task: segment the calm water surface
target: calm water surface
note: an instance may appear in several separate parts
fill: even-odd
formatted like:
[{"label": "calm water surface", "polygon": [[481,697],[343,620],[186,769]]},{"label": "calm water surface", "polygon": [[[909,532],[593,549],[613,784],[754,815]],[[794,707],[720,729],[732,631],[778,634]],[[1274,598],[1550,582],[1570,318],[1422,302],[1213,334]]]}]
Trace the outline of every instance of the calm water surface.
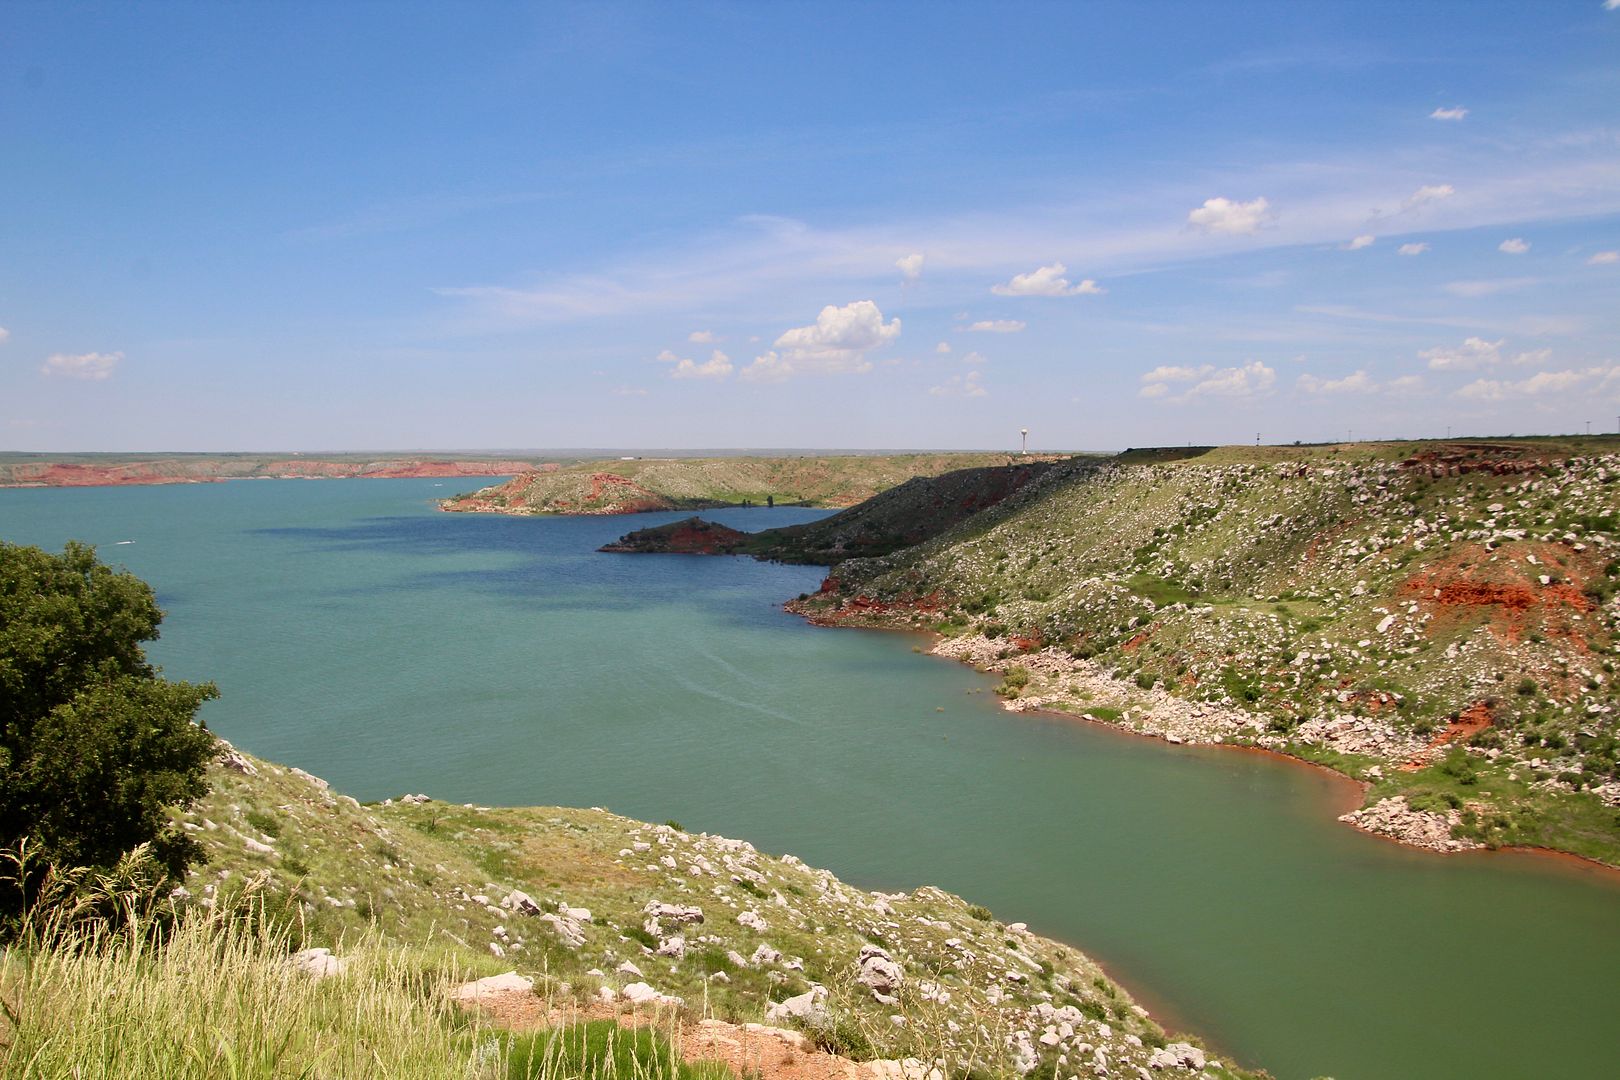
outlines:
[{"label": "calm water surface", "polygon": [[[1007,714],[996,707],[986,676],[915,652],[912,636],[814,628],[779,610],[780,600],[816,587],[822,571],[720,558],[598,556],[592,549],[630,529],[677,517],[526,519],[440,514],[431,505],[465,480],[244,481],[200,486],[0,491],[0,538],[55,548],[81,538],[153,583],[169,616],[152,653],[172,677],[216,680],[224,696],[205,711],[211,727],[255,753],[308,769],[363,800],[421,791],[456,802],[591,805],[749,839],[767,851],[790,851],[865,887],[902,888],[933,882],[1089,951],[1159,1011],[1281,1078],[1612,1076],[1620,967],[1620,889],[1612,876],[1532,855],[1434,857],[1368,838],[1332,821],[1346,793],[1329,775],[1239,752],[1174,748],[1065,720]],[[746,530],[810,519],[817,511],[754,509],[712,515]]]}]

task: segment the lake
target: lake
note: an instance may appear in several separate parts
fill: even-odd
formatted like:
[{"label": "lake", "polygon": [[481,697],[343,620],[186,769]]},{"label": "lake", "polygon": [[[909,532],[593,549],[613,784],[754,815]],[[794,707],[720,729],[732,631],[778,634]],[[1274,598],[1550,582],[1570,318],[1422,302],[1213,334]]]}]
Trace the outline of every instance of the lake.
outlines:
[{"label": "lake", "polygon": [[[598,555],[593,549],[629,530],[681,517],[515,518],[437,513],[432,502],[476,481],[352,480],[0,491],[0,538],[54,548],[78,538],[152,583],[168,616],[151,654],[171,677],[216,680],[223,697],[204,708],[209,727],[254,753],[307,769],[363,801],[418,791],[461,803],[590,805],[750,840],[766,851],[790,852],[864,887],[894,889],[937,884],[1097,957],[1158,1015],[1283,1078],[1613,1076],[1613,1010],[1620,981],[1620,876],[1529,853],[1435,856],[1369,838],[1333,821],[1354,794],[1335,776],[1252,753],[1173,747],[1071,720],[1001,711],[988,676],[917,652],[921,639],[904,634],[815,628],[780,610],[780,601],[816,587],[824,571],[725,558]],[[822,511],[761,508],[708,514],[734,528],[755,529],[816,518]]]}]

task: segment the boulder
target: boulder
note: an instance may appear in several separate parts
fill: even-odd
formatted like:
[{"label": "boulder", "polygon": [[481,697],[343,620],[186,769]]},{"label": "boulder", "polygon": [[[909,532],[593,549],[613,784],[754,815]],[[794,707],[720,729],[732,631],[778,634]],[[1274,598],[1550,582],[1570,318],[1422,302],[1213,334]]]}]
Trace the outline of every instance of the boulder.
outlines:
[{"label": "boulder", "polygon": [[343,974],[348,964],[346,959],[333,956],[328,948],[310,948],[291,955],[287,960],[290,965],[315,979],[319,979]]},{"label": "boulder", "polygon": [[533,987],[532,980],[518,975],[514,970],[462,984],[452,989],[452,995],[456,1000],[464,1002],[475,1002],[501,996],[531,994]]},{"label": "boulder", "polygon": [[858,972],[857,981],[871,989],[875,995],[890,996],[903,982],[904,977],[903,970],[884,949],[874,945],[865,945],[860,951],[857,961]]},{"label": "boulder", "polygon": [[827,992],[824,987],[816,985],[804,993],[770,1005],[766,1010],[765,1021],[794,1020],[814,1024],[828,1019],[825,1004]]}]

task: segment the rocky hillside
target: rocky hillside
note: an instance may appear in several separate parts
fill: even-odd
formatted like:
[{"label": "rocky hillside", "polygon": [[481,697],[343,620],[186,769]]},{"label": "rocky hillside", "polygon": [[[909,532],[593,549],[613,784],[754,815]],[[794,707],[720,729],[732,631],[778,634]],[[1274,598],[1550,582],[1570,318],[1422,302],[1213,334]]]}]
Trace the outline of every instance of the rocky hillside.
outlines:
[{"label": "rocky hillside", "polygon": [[1182,451],[1059,464],[1001,504],[914,548],[840,564],[819,594],[792,606],[830,623],[916,626],[945,634],[937,650],[1003,673],[1008,707],[1058,709],[1184,742],[1220,741],[1265,747],[1331,766],[1368,783],[1367,807],[1352,819],[1362,827],[1446,851],[1484,845],[1544,845],[1620,865],[1620,740],[1616,737],[1615,635],[1620,626],[1620,439],[1576,438]]},{"label": "rocky hillside", "polygon": [[736,1034],[759,1034],[754,1021],[782,1029],[777,1057],[819,1049],[880,1065],[823,1074],[883,1078],[972,1075],[1247,1076],[1185,1038],[1172,1039],[1086,956],[934,888],[891,894],[864,892],[790,856],[765,856],[745,842],[634,821],[600,809],[500,808],[445,804],[419,794],[364,807],[311,776],[226,749],[211,778],[214,792],[181,819],[210,856],[182,893],[183,904],[215,906],[252,884],[305,929],[303,962],[318,973],[343,970],[345,940],[360,937],[453,949],[470,974],[490,977],[463,990],[500,1012],[522,1016],[566,998],[597,1014],[663,1008]]},{"label": "rocky hillside", "polygon": [[500,476],[529,471],[546,465],[532,458],[502,458],[456,455],[425,456],[415,455],[372,456],[351,454],[327,455],[179,454],[171,455],[131,455],[97,454],[61,455],[0,453],[0,487],[65,487],[199,483],[236,479],[459,477],[476,476]]},{"label": "rocky hillside", "polygon": [[617,514],[669,510],[694,510],[746,505],[796,505],[850,507],[915,477],[1026,460],[1015,455],[976,453],[933,454],[602,460],[525,473],[497,486],[446,500],[440,506],[449,511],[525,514]]},{"label": "rocky hillside", "polygon": [[832,565],[850,558],[884,555],[920,543],[997,504],[1052,469],[1056,460],[1035,460],[1006,465],[957,470],[937,476],[918,476],[826,519],[801,525],[747,533],[693,518],[631,532],[598,550],[609,553],[746,555],[783,562]]}]

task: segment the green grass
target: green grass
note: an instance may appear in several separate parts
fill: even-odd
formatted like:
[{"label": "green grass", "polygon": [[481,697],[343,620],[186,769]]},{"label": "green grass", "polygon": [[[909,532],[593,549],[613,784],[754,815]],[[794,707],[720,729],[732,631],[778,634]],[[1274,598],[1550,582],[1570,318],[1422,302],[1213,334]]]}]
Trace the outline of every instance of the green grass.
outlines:
[{"label": "green grass", "polygon": [[730,1070],[722,1062],[684,1062],[668,1038],[648,1027],[623,1027],[613,1020],[582,1022],[511,1037],[503,1042],[508,1080],[684,1080],[731,1080]]}]

